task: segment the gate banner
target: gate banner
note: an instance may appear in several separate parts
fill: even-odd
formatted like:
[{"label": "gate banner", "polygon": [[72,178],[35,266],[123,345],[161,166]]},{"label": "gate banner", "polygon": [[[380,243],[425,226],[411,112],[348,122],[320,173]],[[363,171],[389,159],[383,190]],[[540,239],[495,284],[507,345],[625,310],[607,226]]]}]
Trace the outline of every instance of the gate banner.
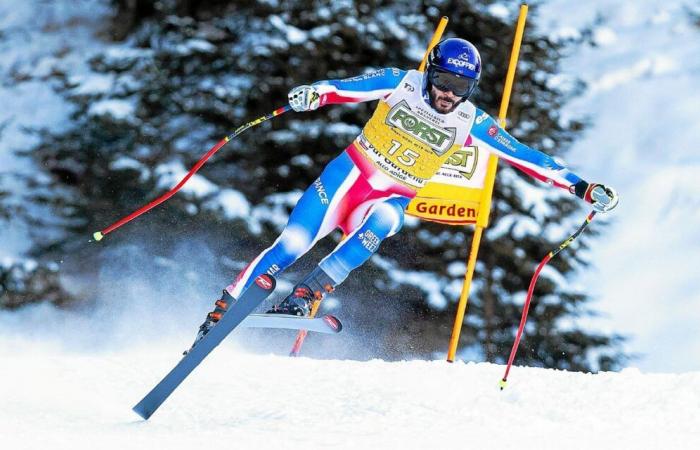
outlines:
[{"label": "gate banner", "polygon": [[406,209],[407,214],[426,220],[452,225],[475,224],[477,219],[483,195],[489,152],[480,152],[477,146],[467,146],[452,155],[411,202]]}]

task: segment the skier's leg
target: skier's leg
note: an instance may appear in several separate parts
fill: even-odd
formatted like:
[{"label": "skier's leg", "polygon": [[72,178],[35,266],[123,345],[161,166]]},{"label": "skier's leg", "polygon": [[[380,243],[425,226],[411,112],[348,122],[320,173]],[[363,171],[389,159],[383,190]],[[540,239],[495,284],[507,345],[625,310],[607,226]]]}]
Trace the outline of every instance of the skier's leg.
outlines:
[{"label": "skier's leg", "polygon": [[261,253],[240,273],[235,281],[225,289],[236,299],[259,275],[265,273],[273,275],[283,271],[309,250],[314,244],[335,229],[343,218],[343,213],[354,197],[364,195],[366,190],[362,186],[358,186],[359,172],[349,157],[343,153],[328,164],[320,176],[304,193],[291,213],[287,225],[278,238],[272,245]]},{"label": "skier's leg", "polygon": [[322,260],[316,268],[295,287],[292,293],[279,305],[267,312],[275,312],[299,315],[307,315],[312,301],[316,299],[321,299],[325,293],[331,293],[336,286],[344,281],[350,272],[364,263],[377,251],[381,242],[388,237],[392,236],[398,232],[403,224],[404,210],[411,200],[405,197],[396,197],[379,201],[370,208],[362,222],[336,247],[332,253]]},{"label": "skier's leg", "polygon": [[347,236],[330,254],[319,263],[319,267],[338,285],[346,279],[350,272],[365,263],[378,249],[383,240],[396,234],[403,227],[404,217],[404,211],[411,199],[404,197],[395,197],[373,205],[365,218],[354,231]]},{"label": "skier's leg", "polygon": [[214,310],[209,313],[198,334],[195,343],[209,331],[222,316],[228,308],[253,281],[259,275],[265,273],[272,275],[283,271],[304,254],[318,241],[338,226],[338,222],[344,218],[343,212],[354,197],[363,196],[368,189],[358,182],[359,172],[347,154],[343,153],[328,164],[320,176],[304,193],[293,210],[286,226],[278,238],[272,245],[257,256],[238,276],[235,281],[224,290],[221,298],[216,301]]}]

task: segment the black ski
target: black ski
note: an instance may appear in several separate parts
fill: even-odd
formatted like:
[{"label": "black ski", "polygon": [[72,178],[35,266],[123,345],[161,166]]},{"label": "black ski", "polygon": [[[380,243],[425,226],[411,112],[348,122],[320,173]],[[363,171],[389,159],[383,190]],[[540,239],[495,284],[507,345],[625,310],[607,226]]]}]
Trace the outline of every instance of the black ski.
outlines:
[{"label": "black ski", "polygon": [[143,418],[147,420],[185,379],[218,344],[234,329],[264,300],[274,291],[276,282],[274,278],[265,274],[259,276],[223,316],[219,322],[191,349],[187,353],[173,369],[132,409]]}]

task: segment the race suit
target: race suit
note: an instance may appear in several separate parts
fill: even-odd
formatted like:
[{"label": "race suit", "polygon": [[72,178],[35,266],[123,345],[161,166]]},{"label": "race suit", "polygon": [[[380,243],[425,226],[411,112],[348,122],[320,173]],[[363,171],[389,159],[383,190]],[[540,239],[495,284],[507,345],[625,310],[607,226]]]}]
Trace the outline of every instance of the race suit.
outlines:
[{"label": "race suit", "polygon": [[465,146],[478,146],[480,154],[487,156],[491,152],[521,170],[538,179],[573,192],[573,186],[581,180],[560,162],[545,154],[520,143],[497,125],[495,120],[468,101],[461,102],[451,113],[441,114],[432,108],[424,88],[422,71],[387,68],[349,79],[321,81],[313,84],[320,95],[320,105],[364,102],[379,100],[376,110],[359,135],[343,152],[326,166],[319,177],[306,190],[291,213],[287,225],[276,241],[253,260],[227,289],[234,298],[238,297],[258,275],[265,273],[274,275],[286,269],[318,241],[338,227],[347,235],[331,253],[320,262],[319,266],[337,285],[344,281],[350,272],[364,263],[377,251],[381,242],[399,231],[402,225],[406,206],[451,155]]}]

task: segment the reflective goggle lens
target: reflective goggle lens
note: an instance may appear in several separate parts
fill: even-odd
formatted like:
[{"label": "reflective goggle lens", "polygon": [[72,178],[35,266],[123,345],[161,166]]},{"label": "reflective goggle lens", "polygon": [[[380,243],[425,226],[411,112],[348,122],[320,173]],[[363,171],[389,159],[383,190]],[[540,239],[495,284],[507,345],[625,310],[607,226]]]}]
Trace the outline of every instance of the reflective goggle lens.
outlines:
[{"label": "reflective goggle lens", "polygon": [[451,73],[434,69],[430,71],[430,80],[431,84],[440,90],[445,91],[450,91],[457,96],[464,97],[469,94],[476,80],[464,77],[460,77]]}]

